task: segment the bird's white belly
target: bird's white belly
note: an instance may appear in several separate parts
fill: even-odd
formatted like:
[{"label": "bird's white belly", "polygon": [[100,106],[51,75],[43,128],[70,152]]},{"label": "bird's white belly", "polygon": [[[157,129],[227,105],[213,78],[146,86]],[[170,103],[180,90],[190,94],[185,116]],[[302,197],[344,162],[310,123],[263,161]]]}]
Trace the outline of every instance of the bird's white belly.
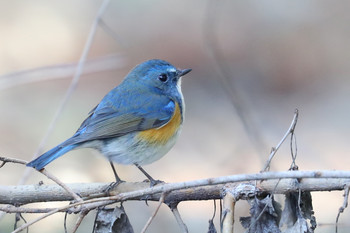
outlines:
[{"label": "bird's white belly", "polygon": [[181,130],[181,126],[180,129],[169,139],[167,143],[163,144],[158,144],[150,143],[146,141],[139,138],[136,133],[134,133],[114,138],[104,142],[99,142],[100,146],[99,145],[97,149],[111,161],[116,163],[123,164],[132,164],[136,163],[140,165],[148,164],[160,159],[162,157],[173,147],[179,134]]}]

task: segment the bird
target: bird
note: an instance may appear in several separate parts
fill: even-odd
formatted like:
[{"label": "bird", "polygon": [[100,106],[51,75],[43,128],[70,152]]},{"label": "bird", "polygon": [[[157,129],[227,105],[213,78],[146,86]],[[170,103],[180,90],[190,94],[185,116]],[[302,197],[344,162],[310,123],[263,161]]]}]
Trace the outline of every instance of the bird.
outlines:
[{"label": "bird", "polygon": [[193,69],[178,69],[165,60],[155,59],[143,62],[132,69],[126,76],[120,84],[107,93],[97,106],[91,110],[74,135],[25,165],[32,167],[40,171],[48,164],[71,150],[82,148],[89,148],[96,149],[108,159],[113,170],[117,183],[122,182],[114,167],[113,163],[128,165],[134,165],[148,178],[152,185],[158,183],[140,166],[151,163],[163,157],[174,145],[181,131],[184,120],[185,107],[184,98],[181,89],[181,78]]}]

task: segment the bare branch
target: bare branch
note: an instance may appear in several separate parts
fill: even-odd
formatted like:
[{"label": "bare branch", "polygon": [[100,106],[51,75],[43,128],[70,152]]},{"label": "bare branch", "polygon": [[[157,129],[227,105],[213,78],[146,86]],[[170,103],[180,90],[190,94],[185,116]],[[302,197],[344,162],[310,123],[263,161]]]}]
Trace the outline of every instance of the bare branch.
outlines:
[{"label": "bare branch", "polygon": [[[217,198],[221,198],[222,185],[219,184],[260,180],[269,180],[260,182],[257,187],[259,192],[266,192],[275,190],[275,193],[283,193],[300,190],[319,191],[340,190],[344,189],[344,186],[350,182],[350,171],[289,171],[285,172],[269,172],[252,174],[236,175],[183,182],[157,185],[150,188],[144,188],[140,190],[135,190],[127,192],[117,193],[123,188],[135,189],[131,183],[122,183],[110,192],[117,195],[106,197],[102,197],[71,204],[51,210],[39,218],[25,224],[14,232],[22,230],[34,223],[46,217],[61,211],[65,211],[73,208],[77,206],[83,206],[83,209],[92,209],[103,205],[107,205],[119,201],[134,200],[138,200],[143,197],[147,196],[151,200],[155,200],[155,196],[159,200],[161,193],[170,192],[163,201],[166,203],[173,203],[179,199],[177,195],[186,197],[181,201],[190,200],[189,196],[195,198],[193,191],[195,190],[199,193],[200,198],[212,199]],[[9,198],[1,192],[0,199]],[[70,198],[73,198],[64,191],[60,186],[62,192]],[[34,197],[33,193],[26,197],[29,199]],[[85,188],[90,190],[90,183]],[[297,183],[295,178],[302,179]],[[187,194],[192,193],[192,195],[184,195],[185,192]],[[108,184],[103,184],[104,189]],[[280,183],[276,188],[276,182]],[[145,183],[141,185],[149,185],[149,183]],[[43,185],[35,188],[42,188]],[[80,190],[83,185],[79,185]],[[17,196],[13,193],[12,197]],[[23,186],[17,186],[16,189]],[[201,186],[210,186],[208,187],[199,187]]]},{"label": "bare branch", "polygon": [[176,183],[158,185],[153,187],[138,191],[135,191],[127,193],[122,193],[112,197],[110,197],[114,200],[123,201],[128,199],[156,193],[165,192],[169,192],[175,190],[198,187],[202,186],[220,184],[236,182],[242,182],[258,180],[278,179],[295,178],[293,179],[310,178],[350,178],[350,171],[331,171],[323,170],[321,171],[295,171],[273,172],[269,172],[250,174],[243,174],[235,175],[213,178],[182,182]]},{"label": "bare branch", "polygon": [[223,198],[222,220],[222,232],[225,233],[233,233],[234,215],[234,210],[236,201],[234,197],[231,192],[225,192],[225,196]]},{"label": "bare branch", "polygon": [[72,233],[75,233],[78,229],[81,223],[85,217],[90,211],[91,210],[85,209],[81,211],[75,225],[73,230]]},{"label": "bare branch", "polygon": [[[43,169],[39,171],[39,172],[43,174],[48,178],[52,180],[59,185],[64,189],[78,202],[83,201],[78,195],[69,189],[69,187],[68,187],[56,177],[48,172],[44,167]],[[0,168],[4,166],[7,162],[16,163],[24,165],[28,164],[27,163],[27,162],[23,160],[16,159],[4,157],[0,157],[0,161],[4,161],[3,162],[0,167]]]},{"label": "bare branch", "polygon": [[350,187],[348,184],[345,188],[344,193],[344,199],[343,204],[339,209],[336,219],[335,230],[336,233],[338,232],[338,222],[341,212],[342,214],[347,207],[348,205],[349,191]]},{"label": "bare branch", "polygon": [[[281,194],[293,191],[298,191],[300,189],[304,191],[320,191],[343,190],[345,186],[350,183],[350,172],[342,171],[290,171],[286,172],[272,172],[220,177],[209,179],[216,183],[220,182],[222,184],[210,184],[207,179],[184,182],[155,185],[155,187],[149,188],[149,183],[145,182],[141,182],[137,183],[129,182],[122,183],[113,189],[110,193],[112,200],[122,201],[127,200],[137,200],[148,195],[148,200],[153,201],[159,201],[161,190],[174,190],[165,197],[165,203],[168,204],[189,200],[199,200],[220,199],[222,195],[222,189],[225,183],[244,182],[259,180],[265,180],[257,184],[257,192],[270,192],[274,190],[274,193]],[[49,185],[32,185],[10,186],[0,186],[0,204],[20,205],[38,202],[67,201],[71,201],[73,197],[58,185],[51,184]],[[67,184],[70,190],[80,195],[84,199],[99,198],[107,196],[103,191],[110,183],[92,183],[86,184],[80,183],[78,184]],[[295,179],[290,178],[302,178],[298,184]],[[7,212],[13,212],[14,208],[9,208]],[[303,174],[306,177],[315,177],[313,178],[303,178]],[[285,179],[277,181],[281,177]],[[255,185],[253,181],[250,185]],[[280,182],[277,187],[276,182]],[[316,174],[320,174],[318,178]]]},{"label": "bare branch", "polygon": [[297,123],[298,117],[298,113],[299,115],[298,109],[296,109],[294,115],[293,119],[290,126],[287,131],[283,137],[277,145],[277,146],[272,148],[270,155],[266,163],[265,164],[264,169],[261,171],[265,171],[269,170],[270,165],[271,161],[276,153],[283,143],[292,132],[293,134],[296,125]]},{"label": "bare branch", "polygon": [[161,205],[164,203],[164,199],[166,194],[164,193],[162,193],[160,198],[159,201],[157,208],[155,210],[145,225],[142,230],[141,233],[145,233],[147,229],[155,217],[159,210]]},{"label": "bare branch", "polygon": [[[95,204],[90,206],[88,205],[84,205],[84,208],[81,209],[86,210],[91,209],[106,205],[113,203],[112,202],[106,201],[102,201],[94,199],[94,200],[85,201],[84,203],[82,202],[73,203],[66,206],[61,207],[53,209],[45,214],[23,225],[11,233],[17,233],[39,221],[56,213],[60,212],[64,212],[72,208],[86,204],[94,203]],[[85,207],[88,206],[90,207]]]},{"label": "bare branch", "polygon": [[0,161],[2,161],[3,162],[0,167],[0,168],[4,166],[6,163],[11,162],[9,163],[14,163],[26,165],[27,163],[27,161],[13,158],[4,157],[0,157]]},{"label": "bare branch", "polygon": [[43,169],[39,171],[41,173],[48,177],[48,178],[52,180],[60,186],[66,191],[78,202],[79,202],[83,201],[81,197],[80,197],[74,192],[64,183],[50,173],[44,168]]},{"label": "bare branch", "polygon": [[12,233],[16,233],[20,232],[28,227],[33,224],[55,213],[59,212],[59,209],[53,209],[52,211],[48,212],[48,213],[41,216],[40,217],[33,220],[24,224],[20,227],[13,231]]},{"label": "bare branch", "polygon": [[188,233],[188,229],[186,225],[183,221],[177,207],[177,205],[175,205],[171,207],[171,210],[175,218],[183,233]]},{"label": "bare branch", "polygon": [[32,208],[16,207],[11,205],[7,205],[5,206],[0,206],[0,211],[1,211],[5,213],[46,213],[51,211],[55,208]]}]

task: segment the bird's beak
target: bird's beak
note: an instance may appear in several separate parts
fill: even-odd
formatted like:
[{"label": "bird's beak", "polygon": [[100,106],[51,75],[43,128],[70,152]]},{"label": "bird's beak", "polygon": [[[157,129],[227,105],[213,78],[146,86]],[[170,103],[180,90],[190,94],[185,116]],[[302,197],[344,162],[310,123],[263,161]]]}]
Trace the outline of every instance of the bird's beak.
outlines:
[{"label": "bird's beak", "polygon": [[191,69],[186,69],[182,70],[178,70],[178,77],[181,77],[185,75],[191,71],[193,70]]}]

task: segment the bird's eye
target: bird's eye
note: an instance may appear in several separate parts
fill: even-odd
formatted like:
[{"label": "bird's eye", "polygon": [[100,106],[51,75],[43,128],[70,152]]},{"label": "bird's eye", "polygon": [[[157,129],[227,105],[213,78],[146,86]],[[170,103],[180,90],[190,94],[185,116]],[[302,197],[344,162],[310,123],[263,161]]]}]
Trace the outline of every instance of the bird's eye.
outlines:
[{"label": "bird's eye", "polygon": [[162,74],[158,76],[158,79],[162,82],[167,82],[168,78],[169,77],[165,74]]}]

